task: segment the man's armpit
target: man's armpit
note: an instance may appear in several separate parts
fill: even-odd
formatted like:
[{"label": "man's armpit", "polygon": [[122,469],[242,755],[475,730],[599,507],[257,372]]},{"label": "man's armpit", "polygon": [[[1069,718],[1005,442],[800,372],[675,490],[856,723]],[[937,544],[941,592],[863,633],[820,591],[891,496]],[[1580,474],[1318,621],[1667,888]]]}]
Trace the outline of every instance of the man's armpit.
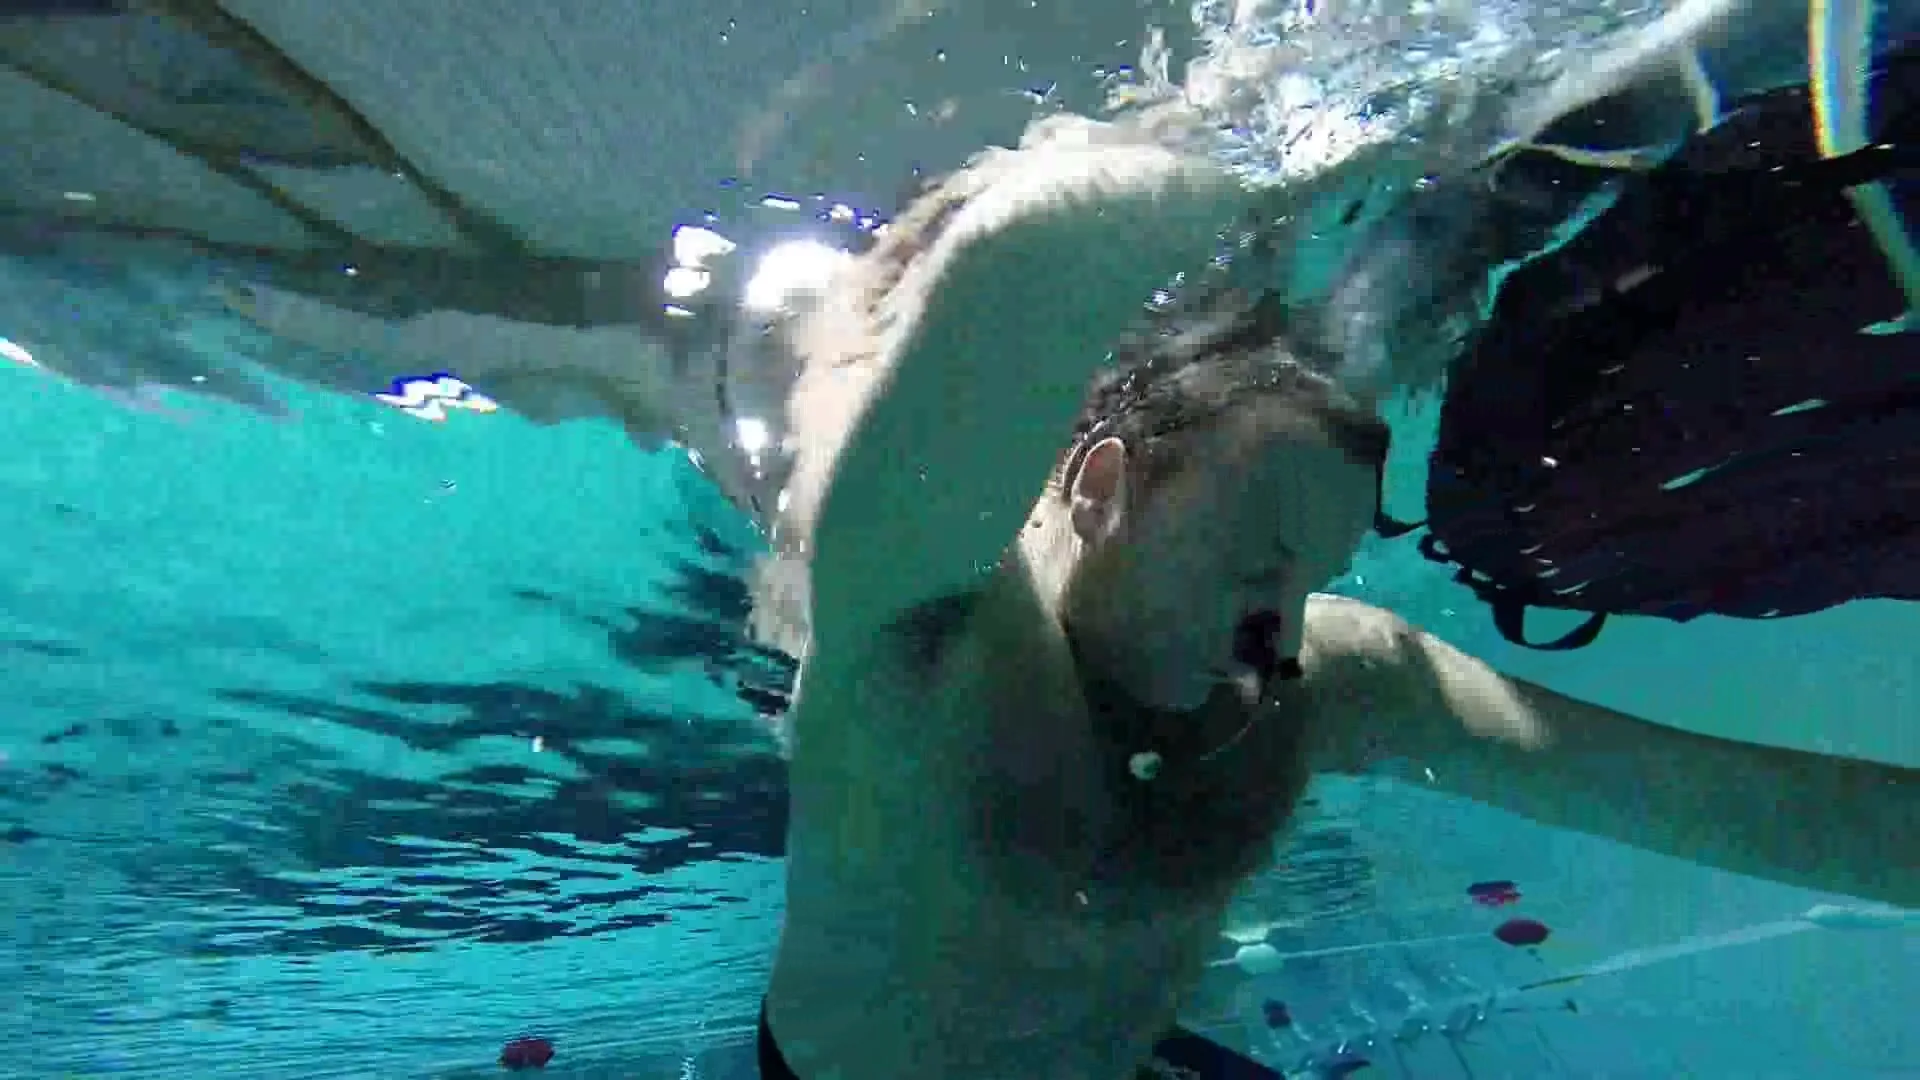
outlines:
[{"label": "man's armpit", "polygon": [[972,590],[947,596],[916,606],[898,619],[888,629],[900,649],[904,668],[916,677],[929,676],[940,667],[952,645],[964,629],[979,606],[982,596],[978,590]]}]

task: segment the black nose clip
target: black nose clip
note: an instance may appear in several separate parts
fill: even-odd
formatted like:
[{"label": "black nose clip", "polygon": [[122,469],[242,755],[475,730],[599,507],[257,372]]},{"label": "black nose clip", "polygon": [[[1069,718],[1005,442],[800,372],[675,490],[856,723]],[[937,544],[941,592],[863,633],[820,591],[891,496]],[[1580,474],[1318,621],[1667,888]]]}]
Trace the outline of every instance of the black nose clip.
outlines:
[{"label": "black nose clip", "polygon": [[1304,671],[1297,657],[1280,657],[1274,644],[1285,624],[1278,612],[1265,611],[1246,617],[1236,626],[1233,647],[1233,659],[1251,668],[1257,673],[1263,685],[1278,681],[1290,681],[1302,678]]},{"label": "black nose clip", "polygon": [[1304,674],[1297,657],[1280,657],[1274,644],[1285,624],[1279,613],[1268,611],[1246,617],[1236,626],[1233,647],[1233,660],[1254,669],[1263,682],[1295,680]]},{"label": "black nose clip", "polygon": [[1274,612],[1262,612],[1243,618],[1235,628],[1232,652],[1234,661],[1252,668],[1264,678],[1272,675],[1280,661],[1274,642],[1283,624],[1280,616]]}]

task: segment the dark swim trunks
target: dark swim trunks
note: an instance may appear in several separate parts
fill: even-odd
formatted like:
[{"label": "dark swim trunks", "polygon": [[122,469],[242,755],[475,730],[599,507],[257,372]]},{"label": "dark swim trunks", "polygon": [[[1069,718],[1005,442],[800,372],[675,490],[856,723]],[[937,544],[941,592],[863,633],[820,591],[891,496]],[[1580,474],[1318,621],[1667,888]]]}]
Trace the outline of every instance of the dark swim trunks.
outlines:
[{"label": "dark swim trunks", "polygon": [[1178,1026],[1174,1031],[1154,1046],[1154,1058],[1140,1073],[1142,1080],[1165,1077],[1171,1080],[1284,1080],[1281,1073],[1207,1038]]},{"label": "dark swim trunks", "polygon": [[757,1046],[758,1069],[761,1080],[798,1080],[776,1042],[769,1028],[764,1001],[758,1023]]},{"label": "dark swim trunks", "polygon": [[[1174,1032],[1155,1045],[1153,1061],[1139,1071],[1139,1080],[1282,1080],[1282,1074],[1238,1053],[1183,1028],[1176,1028]],[[786,1060],[770,1030],[763,1003],[758,1026],[757,1054],[760,1080],[799,1080]]]}]

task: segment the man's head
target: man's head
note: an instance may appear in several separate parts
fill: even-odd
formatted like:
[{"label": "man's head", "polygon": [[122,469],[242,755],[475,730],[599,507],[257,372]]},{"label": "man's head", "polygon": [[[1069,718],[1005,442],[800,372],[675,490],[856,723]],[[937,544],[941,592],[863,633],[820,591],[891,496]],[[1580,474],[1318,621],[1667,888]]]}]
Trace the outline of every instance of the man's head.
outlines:
[{"label": "man's head", "polygon": [[1196,708],[1222,680],[1252,674],[1271,675],[1274,661],[1299,655],[1307,595],[1343,572],[1377,510],[1378,477],[1389,445],[1387,425],[1278,345],[1272,310],[1258,306],[1199,329],[1150,337],[1122,351],[1120,370],[1094,388],[1049,498],[1062,500],[1080,551],[1064,591],[1062,612],[1088,662],[1142,703],[1161,708]]}]

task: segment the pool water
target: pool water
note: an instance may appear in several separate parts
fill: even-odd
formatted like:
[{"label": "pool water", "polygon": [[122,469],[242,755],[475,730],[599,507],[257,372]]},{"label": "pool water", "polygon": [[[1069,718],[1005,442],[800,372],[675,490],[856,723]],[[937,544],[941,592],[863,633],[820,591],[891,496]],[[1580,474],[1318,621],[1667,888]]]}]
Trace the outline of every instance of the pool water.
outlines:
[{"label": "pool water", "polygon": [[781,770],[753,705],[785,686],[786,662],[749,651],[738,636],[746,530],[705,487],[684,456],[638,454],[611,430],[538,431],[518,422],[432,426],[375,403],[295,394],[292,415],[276,423],[225,404],[176,399],[178,414],[141,414],[30,369],[0,370],[15,453],[0,468],[10,568],[0,606],[6,687],[0,819],[5,903],[22,948],[5,950],[8,1043],[34,1048],[0,1073],[39,1076],[445,1076],[491,1061],[506,1034],[551,1030],[571,1063],[672,1060],[750,1014],[779,911],[778,870],[784,820]]},{"label": "pool water", "polygon": [[[555,1078],[750,1080],[755,1018],[781,916],[786,777],[769,725],[786,704],[794,663],[747,640],[745,571],[762,541],[682,449],[639,450],[610,423],[535,425],[506,412],[454,411],[433,423],[376,399],[386,362],[273,340],[208,297],[212,277],[185,261],[123,267],[51,256],[0,262],[0,715],[0,914],[13,936],[0,955],[0,1078],[461,1080],[495,1076],[529,1053]],[[1237,902],[1186,1021],[1294,1077],[1792,1080],[1920,1076],[1920,938],[1910,921],[1834,918],[1832,898],[1707,870],[1440,797],[1390,760],[1360,778],[1317,780],[1306,813]],[[1483,607],[1402,541],[1374,541],[1334,589],[1386,606],[1517,676],[1653,720],[1717,735],[1920,765],[1918,605],[1871,602],[1777,623],[1613,621],[1599,645],[1573,656],[1526,653],[1500,642]],[[486,79],[358,57],[393,40],[377,10],[251,4],[289,40],[354,54],[353,75],[528,98],[572,70],[629,72],[625,37],[521,56],[493,37],[517,20],[436,11],[418,37],[458,37],[435,21],[471,22]],[[638,162],[531,144],[517,148],[582,174],[527,215],[604,209],[574,240],[599,240],[655,203]],[[1435,402],[1396,402],[1388,511],[1416,521]],[[538,188],[465,146],[466,123],[451,124],[445,159],[522,200]],[[874,111],[849,113],[896,150],[977,145],[980,138],[924,124],[898,138]],[[1728,71],[1799,56],[1802,11],[1761,11],[1794,48],[1721,57]],[[641,140],[607,137],[594,148],[706,170],[717,151],[668,162]],[[989,113],[1023,122],[1034,102],[994,83]],[[1523,29],[1560,9],[1487,3],[1479,8]],[[328,394],[261,374],[255,361],[365,393]],[[557,8],[528,22],[527,38],[551,41],[571,19]],[[634,117],[680,105],[611,87]],[[627,116],[604,102],[576,110],[624,133]],[[957,32],[930,18],[907,28],[946,47]],[[746,21],[770,42],[811,28]],[[1300,116],[1271,102],[1255,117],[1285,128]],[[1221,18],[1260,6],[1201,3],[1195,15]],[[988,38],[961,62],[1006,62]],[[1273,130],[1247,125],[1260,150],[1283,146]],[[934,5],[972,31],[970,5]],[[917,88],[926,64],[889,75]],[[349,17],[366,33],[321,33]]]},{"label": "pool water", "polygon": [[[0,526],[10,570],[0,581],[0,898],[17,944],[0,954],[2,1075],[26,1077],[456,1078],[499,1075],[501,1047],[522,1036],[551,1041],[550,1077],[750,1077],[752,1024],[780,916],[784,778],[765,720],[782,706],[792,664],[745,641],[742,571],[759,541],[681,451],[640,452],[602,424],[538,428],[503,413],[425,423],[376,401],[271,384],[275,410],[192,396],[119,400],[15,362],[0,371],[11,453],[0,460]],[[1376,777],[1322,784],[1279,865],[1241,900],[1189,1020],[1274,1064],[1407,1077],[1854,1077],[1919,1075],[1920,1035],[1904,1018],[1920,991],[1920,948],[1910,930],[1837,930],[1798,918],[1822,898],[1690,867],[1435,797],[1385,762]],[[1773,649],[1775,680],[1706,697],[1677,667],[1669,628],[1619,628],[1587,663],[1497,654],[1519,674],[1694,727],[1793,740],[1796,701],[1863,718],[1820,737],[1842,750],[1920,761],[1910,726],[1877,723],[1872,705],[1914,678],[1911,661],[1849,676],[1849,699],[1817,698],[1822,647],[1842,666],[1912,616],[1895,605],[1858,605],[1819,618],[1817,633],[1763,639],[1689,628],[1687,665],[1730,672]],[[45,320],[55,296],[66,336],[139,348],[149,292],[7,261],[0,320]],[[1381,601],[1475,648],[1491,644],[1483,615],[1405,552],[1380,545],[1337,587]],[[218,325],[187,324],[169,339],[211,363],[239,340]],[[1398,419],[1415,430],[1432,417],[1412,408]]]}]

